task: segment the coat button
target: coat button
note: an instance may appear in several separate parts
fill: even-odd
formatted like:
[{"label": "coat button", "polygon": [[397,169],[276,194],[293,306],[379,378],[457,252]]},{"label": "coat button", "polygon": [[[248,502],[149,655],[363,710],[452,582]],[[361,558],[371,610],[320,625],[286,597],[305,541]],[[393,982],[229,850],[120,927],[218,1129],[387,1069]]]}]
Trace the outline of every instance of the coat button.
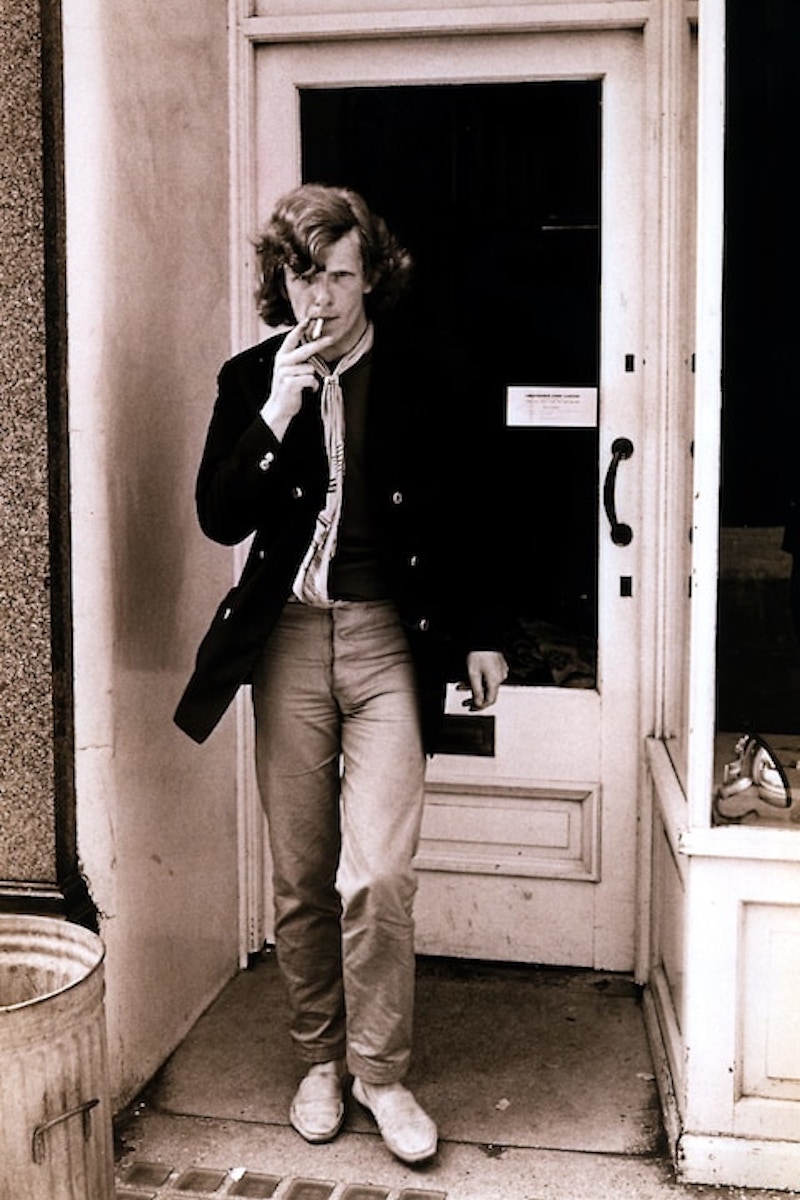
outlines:
[{"label": "coat button", "polygon": [[275,459],[275,455],[272,451],[268,451],[259,461],[258,466],[261,471],[267,471],[273,463]]},{"label": "coat button", "polygon": [[393,493],[391,498],[394,505],[401,505],[404,498],[402,492],[398,490]]},{"label": "coat button", "polygon": [[291,494],[294,499],[298,500],[302,498],[304,493],[302,487],[295,485],[291,490]]}]

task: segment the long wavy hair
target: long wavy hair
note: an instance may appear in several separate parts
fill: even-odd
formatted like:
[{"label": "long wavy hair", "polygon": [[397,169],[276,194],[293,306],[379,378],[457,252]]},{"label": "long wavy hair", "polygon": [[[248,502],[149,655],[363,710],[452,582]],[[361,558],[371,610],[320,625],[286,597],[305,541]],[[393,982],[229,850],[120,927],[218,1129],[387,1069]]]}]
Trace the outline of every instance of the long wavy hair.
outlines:
[{"label": "long wavy hair", "polygon": [[358,231],[364,274],[372,290],[365,295],[366,312],[371,316],[391,308],[409,285],[413,266],[411,256],[390,232],[382,218],[371,211],[362,196],[347,188],[310,183],[297,187],[279,200],[256,246],[260,267],[260,281],[256,296],[259,314],[268,325],[294,324],[295,319],[285,287],[285,267],[298,277],[320,265],[320,254],[352,229]]}]

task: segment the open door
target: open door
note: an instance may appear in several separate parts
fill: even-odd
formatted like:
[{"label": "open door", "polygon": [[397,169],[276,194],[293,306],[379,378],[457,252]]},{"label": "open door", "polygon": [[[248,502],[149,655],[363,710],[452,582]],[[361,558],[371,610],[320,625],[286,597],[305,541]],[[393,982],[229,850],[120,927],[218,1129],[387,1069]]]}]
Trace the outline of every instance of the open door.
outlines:
[{"label": "open door", "polygon": [[300,179],[346,184],[360,190],[408,245],[418,265],[413,319],[461,346],[485,382],[485,405],[499,431],[493,473],[509,518],[499,534],[504,568],[496,583],[506,616],[506,650],[513,672],[493,713],[466,715],[456,686],[448,698],[448,750],[431,760],[420,855],[419,948],[421,952],[630,970],[634,954],[640,653],[640,544],[642,341],[642,44],[637,33],[471,37],[458,44],[434,39],[259,47],[256,52],[255,189],[259,216]]}]

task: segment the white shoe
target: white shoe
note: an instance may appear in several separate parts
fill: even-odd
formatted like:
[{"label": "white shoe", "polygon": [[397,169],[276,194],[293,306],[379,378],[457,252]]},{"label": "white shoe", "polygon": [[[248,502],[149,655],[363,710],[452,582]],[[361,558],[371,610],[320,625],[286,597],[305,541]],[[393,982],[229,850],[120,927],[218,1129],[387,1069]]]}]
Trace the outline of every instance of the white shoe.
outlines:
[{"label": "white shoe", "polygon": [[400,1083],[384,1084],[371,1084],[355,1077],[352,1090],[355,1099],[372,1114],[387,1148],[400,1160],[410,1164],[421,1163],[433,1157],[437,1151],[438,1134],[436,1125],[416,1101],[412,1093]]},{"label": "white shoe", "polygon": [[343,1085],[344,1063],[338,1060],[312,1066],[299,1085],[290,1108],[290,1121],[295,1130],[308,1142],[314,1144],[325,1143],[336,1137],[343,1124],[345,1112]]}]

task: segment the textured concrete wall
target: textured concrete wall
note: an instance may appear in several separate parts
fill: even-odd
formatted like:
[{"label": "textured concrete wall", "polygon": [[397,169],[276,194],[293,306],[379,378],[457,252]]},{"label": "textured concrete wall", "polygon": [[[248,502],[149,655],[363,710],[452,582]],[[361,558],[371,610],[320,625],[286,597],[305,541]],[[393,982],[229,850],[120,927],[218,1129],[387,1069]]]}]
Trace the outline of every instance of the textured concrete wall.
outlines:
[{"label": "textured concrete wall", "polygon": [[229,351],[227,31],[225,6],[214,0],[135,0],[124,6],[89,0],[0,0],[0,908],[45,907],[96,920],[106,945],[107,1012],[114,1098],[125,1102],[157,1068],[236,967],[238,947],[236,765],[233,717],[202,751],[176,729],[171,718],[204,627],[231,578],[231,555],[202,539],[193,510],[193,484],[220,363]]},{"label": "textured concrete wall", "polygon": [[0,0],[0,287],[0,879],[55,883],[56,873],[52,680],[49,585],[48,432],[45,339],[44,241],[39,4],[34,0]]},{"label": "textured concrete wall", "polygon": [[215,392],[216,373],[230,346],[228,242],[228,102],[226,6],[216,0],[129,0],[63,0],[65,161],[76,789],[78,851],[106,946],[107,1012],[113,1097],[126,1101],[163,1061],[236,967],[238,903],[235,725],[232,714],[202,748],[177,730],[171,716],[193,665],[197,643],[232,575],[231,553],[202,537],[194,511],[194,479]]}]

